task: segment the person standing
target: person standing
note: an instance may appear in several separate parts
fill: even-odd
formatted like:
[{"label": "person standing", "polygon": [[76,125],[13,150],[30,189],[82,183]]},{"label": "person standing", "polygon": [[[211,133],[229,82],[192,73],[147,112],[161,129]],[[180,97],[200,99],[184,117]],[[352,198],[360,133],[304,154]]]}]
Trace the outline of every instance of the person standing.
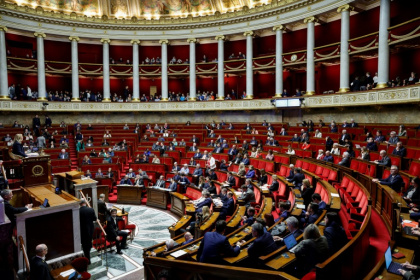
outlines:
[{"label": "person standing", "polygon": [[45,257],[48,252],[48,247],[44,244],[39,244],[38,246],[37,244],[35,251],[36,255],[31,259],[30,264],[30,279],[33,280],[54,280],[54,279],[51,274],[50,269],[48,265],[45,261]]},{"label": "person standing", "polygon": [[87,202],[83,198],[80,202],[80,210],[79,208],[80,215],[80,219],[81,239],[82,247],[84,254],[84,255],[89,261],[89,265],[90,263],[90,251],[92,247],[92,243],[94,228],[94,222],[98,220],[97,219],[94,209],[87,207]]}]

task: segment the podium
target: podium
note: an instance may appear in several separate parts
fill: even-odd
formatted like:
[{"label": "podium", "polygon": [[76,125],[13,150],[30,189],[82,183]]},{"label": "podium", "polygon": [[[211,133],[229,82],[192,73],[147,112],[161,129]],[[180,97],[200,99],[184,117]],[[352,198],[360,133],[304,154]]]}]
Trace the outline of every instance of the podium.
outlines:
[{"label": "podium", "polygon": [[24,176],[24,186],[28,186],[51,183],[51,164],[49,156],[41,156],[37,157],[25,158],[22,161],[23,172]]}]

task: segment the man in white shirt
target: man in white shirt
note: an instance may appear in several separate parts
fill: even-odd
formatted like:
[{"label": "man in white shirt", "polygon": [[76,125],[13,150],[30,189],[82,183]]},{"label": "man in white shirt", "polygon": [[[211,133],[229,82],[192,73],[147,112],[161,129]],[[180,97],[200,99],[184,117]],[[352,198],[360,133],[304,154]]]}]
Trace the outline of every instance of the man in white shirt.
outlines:
[{"label": "man in white shirt", "polygon": [[183,164],[185,165],[181,168],[180,173],[183,173],[187,175],[189,174],[189,169],[187,164]]},{"label": "man in white shirt", "polygon": [[208,155],[209,157],[208,161],[207,159],[206,167],[212,170],[216,169],[216,164],[214,156],[213,158],[211,151]]}]

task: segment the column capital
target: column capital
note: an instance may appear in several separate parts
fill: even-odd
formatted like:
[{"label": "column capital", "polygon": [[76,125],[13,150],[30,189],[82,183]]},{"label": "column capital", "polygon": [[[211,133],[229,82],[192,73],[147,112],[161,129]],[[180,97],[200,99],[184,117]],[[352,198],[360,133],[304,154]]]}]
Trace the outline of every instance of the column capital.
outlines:
[{"label": "column capital", "polygon": [[99,41],[103,44],[110,44],[111,42],[112,41],[108,38],[103,38]]},{"label": "column capital", "polygon": [[45,38],[46,36],[46,34],[42,32],[35,32],[34,35],[36,37],[40,37]]},{"label": "column capital", "polygon": [[310,17],[304,19],[304,23],[313,23],[311,22],[316,23],[319,21],[318,18],[317,18],[314,16]]},{"label": "column capital", "polygon": [[133,45],[135,44],[140,45],[140,40],[136,39],[134,39],[129,42]]},{"label": "column capital", "polygon": [[197,43],[197,39],[195,38],[188,38],[187,41],[189,43]]},{"label": "column capital", "polygon": [[253,36],[254,34],[254,32],[252,31],[247,31],[242,34],[245,36]]},{"label": "column capital", "polygon": [[285,26],[281,24],[277,26],[275,26],[273,27],[273,31],[278,31],[276,30],[285,31],[286,30],[286,26]]},{"label": "column capital", "polygon": [[75,36],[70,36],[69,39],[71,41],[75,41],[77,42],[81,39],[79,37]]},{"label": "column capital", "polygon": [[354,10],[354,7],[348,4],[345,5],[341,6],[337,9],[338,14],[339,13],[344,12],[344,11],[348,11],[350,12]]},{"label": "column capital", "polygon": [[165,39],[161,39],[160,41],[159,39],[159,44],[167,44],[168,45],[169,44],[169,40]]},{"label": "column capital", "polygon": [[1,26],[0,24],[0,31],[2,31],[7,32],[8,30],[9,29],[5,26]]},{"label": "column capital", "polygon": [[220,40],[224,41],[226,38],[224,35],[217,35],[215,38],[215,40],[219,41]]}]

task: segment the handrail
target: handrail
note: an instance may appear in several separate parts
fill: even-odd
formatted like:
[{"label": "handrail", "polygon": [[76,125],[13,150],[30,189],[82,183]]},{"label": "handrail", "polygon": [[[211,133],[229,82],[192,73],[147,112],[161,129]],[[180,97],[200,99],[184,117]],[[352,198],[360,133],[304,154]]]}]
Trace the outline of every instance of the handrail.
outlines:
[{"label": "handrail", "polygon": [[416,21],[420,20],[420,17],[419,17],[412,19],[402,23],[396,25],[388,28],[388,31],[392,30],[399,27],[413,22]]},{"label": "handrail", "polygon": [[[90,205],[90,204],[83,193],[82,190],[79,190],[80,193],[82,197],[86,202],[89,208],[93,208]],[[106,233],[99,220],[98,218],[96,221],[98,224],[105,237],[106,237],[107,234]]]},{"label": "handrail", "polygon": [[21,236],[19,236],[19,246],[23,254],[23,256],[25,264],[26,269],[29,274],[30,271],[30,265],[29,260],[24,243],[23,237]]}]

